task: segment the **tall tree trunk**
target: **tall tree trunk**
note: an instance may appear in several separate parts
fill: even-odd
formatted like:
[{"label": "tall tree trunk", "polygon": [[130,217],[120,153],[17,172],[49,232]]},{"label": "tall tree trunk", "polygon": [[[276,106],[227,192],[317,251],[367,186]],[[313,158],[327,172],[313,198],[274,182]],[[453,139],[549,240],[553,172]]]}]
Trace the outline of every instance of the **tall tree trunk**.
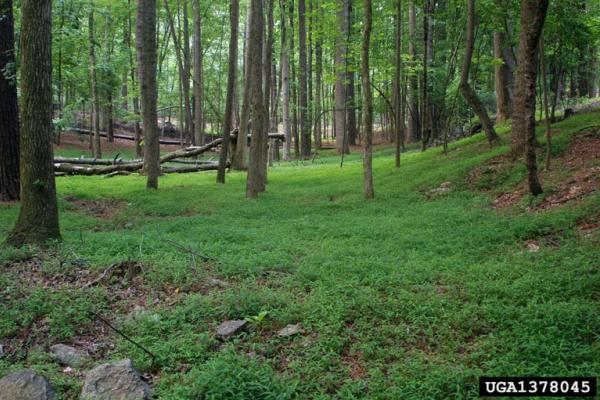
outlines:
[{"label": "tall tree trunk", "polygon": [[281,65],[280,69],[282,85],[281,89],[282,105],[282,120],[285,139],[284,148],[284,161],[291,161],[291,144],[292,140],[291,133],[290,108],[290,79],[289,75],[290,71],[289,58],[289,43],[286,24],[286,6],[287,0],[280,0],[280,8],[281,18],[280,22],[281,36]]},{"label": "tall tree trunk", "polygon": [[[268,134],[270,122],[270,98],[272,83],[273,53],[274,49],[274,0],[263,0],[263,8],[268,6],[267,17],[267,29],[263,29],[266,40],[263,47],[263,52],[264,58],[262,62],[263,70],[263,83],[264,107],[267,113],[267,118],[266,131]],[[262,160],[260,163],[260,171],[261,179],[266,186],[269,161],[269,142],[266,136],[262,143],[262,153],[261,151]]]},{"label": "tall tree trunk", "polygon": [[400,168],[402,144],[404,140],[404,117],[401,113],[403,99],[401,91],[402,83],[402,61],[401,57],[402,51],[402,17],[402,0],[396,0],[396,11],[395,60],[394,91],[394,117],[395,139],[396,148],[395,151],[395,164],[396,168]]},{"label": "tall tree trunk", "polygon": [[[409,88],[408,90],[409,96],[408,134],[411,141],[415,142],[421,138],[420,125],[419,99],[418,88],[418,79],[416,73],[411,73],[409,81]],[[409,2],[409,43],[408,50],[411,61],[415,66],[417,60],[416,43],[416,10],[414,0]]]},{"label": "tall tree trunk", "polygon": [[336,79],[334,88],[335,108],[334,114],[335,123],[336,147],[338,154],[349,154],[349,143],[347,135],[347,86],[346,82],[347,76],[348,39],[349,27],[349,14],[350,0],[338,0],[339,7],[337,15],[338,27],[339,31],[336,36],[335,65],[335,69]]},{"label": "tall tree trunk", "polygon": [[307,59],[306,28],[306,9],[305,0],[298,0],[298,9],[299,47],[299,63],[300,85],[299,95],[300,95],[299,103],[300,111],[300,127],[302,146],[301,145],[302,156],[306,159],[310,157],[311,153],[311,140],[308,114]]},{"label": "tall tree trunk", "polygon": [[90,4],[91,7],[88,19],[89,41],[89,59],[90,79],[93,115],[93,128],[94,132],[93,149],[93,156],[98,159],[102,158],[101,148],[100,125],[100,109],[97,78],[95,49],[96,43],[94,29],[94,0],[92,0]]},{"label": "tall tree trunk", "polygon": [[[232,129],[233,109],[234,91],[236,80],[238,42],[239,8],[239,0],[231,0],[230,5],[230,37],[229,50],[228,71],[227,94],[223,127],[223,139],[219,161],[217,177],[217,183],[225,183],[225,173],[230,140],[230,133]],[[242,142],[246,139],[238,133],[238,142]]]},{"label": "tall tree trunk", "polygon": [[[322,128],[321,117],[322,107],[323,63],[323,39],[321,33],[316,38],[315,49],[315,91],[314,114],[317,119],[315,123],[315,130],[314,134],[315,140],[315,149],[321,149],[322,145]],[[319,30],[324,18],[323,9],[317,0],[317,16],[316,20],[317,28]]]},{"label": "tall tree trunk", "polygon": [[501,64],[495,66],[495,80],[496,102],[497,107],[496,122],[498,124],[502,123],[511,117],[512,110],[511,109],[510,86],[512,82],[512,73],[505,56],[505,33],[497,31],[493,35],[494,57],[501,60]]},{"label": "tall tree trunk", "polygon": [[[193,77],[194,99],[194,143],[197,145],[202,145],[204,141],[203,100],[203,70],[202,37],[200,0],[193,0],[194,22],[193,57],[194,79]],[[237,68],[237,48],[236,50],[236,58],[233,62]],[[238,21],[239,19],[239,4],[237,5],[238,11]],[[233,8],[233,1],[230,6]],[[237,45],[237,36],[236,38],[236,47]]]},{"label": "tall tree trunk", "polygon": [[483,104],[482,104],[475,91],[468,82],[471,62],[474,48],[475,38],[475,4],[474,0],[467,0],[467,30],[466,49],[463,64],[459,88],[462,95],[472,108],[475,113],[479,118],[481,122],[489,143],[494,144],[499,143],[499,138],[494,129],[493,125]]},{"label": "tall tree trunk", "polygon": [[19,199],[20,186],[19,179],[19,120],[16,78],[8,78],[17,74],[9,73],[9,68],[15,68],[14,23],[12,0],[0,0],[0,201],[10,201]]},{"label": "tall tree trunk", "polygon": [[157,71],[156,6],[156,0],[138,0],[136,38],[140,87],[144,133],[144,171],[147,175],[147,188],[157,189],[160,172],[160,148],[158,135],[157,114],[157,83],[156,79]]},{"label": "tall tree trunk", "polygon": [[[247,13],[245,35],[244,73],[244,88],[241,111],[238,138],[247,138],[249,131],[249,127],[251,108],[250,100],[252,85],[251,83],[252,79],[250,65],[250,55],[249,51],[250,43],[250,29],[252,14],[251,4],[249,4]],[[246,158],[248,151],[246,140],[238,140],[232,154],[231,170],[245,170],[247,166]]]},{"label": "tall tree trunk", "polygon": [[[187,35],[184,29],[184,43],[183,50],[176,31],[173,17],[170,10],[168,0],[163,0],[168,18],[168,23],[176,52],[176,55],[180,80],[180,84],[182,91],[181,101],[183,104],[183,117],[179,124],[183,126],[182,132],[183,138],[189,138],[189,133],[188,129],[191,127],[193,118],[191,113],[190,90],[190,77],[189,46],[184,45],[187,40]],[[187,8],[187,1],[184,7],[184,12]]]},{"label": "tall tree trunk", "polygon": [[431,113],[428,95],[429,88],[428,87],[428,77],[429,55],[430,46],[429,45],[429,13],[430,11],[429,0],[425,0],[423,10],[423,63],[422,86],[422,95],[421,100],[422,104],[421,125],[421,130],[422,140],[421,147],[423,151],[427,149],[431,134]]},{"label": "tall tree trunk", "polygon": [[552,138],[551,123],[549,109],[549,104],[548,87],[546,73],[544,41],[543,40],[543,33],[539,40],[540,64],[540,69],[542,82],[543,96],[544,110],[545,114],[546,140],[546,154],[545,169],[550,170],[552,147]]},{"label": "tall tree trunk", "polygon": [[113,95],[111,87],[107,93],[107,102],[105,108],[106,122],[107,134],[107,138],[108,142],[113,143],[114,141],[114,127],[113,104]]},{"label": "tall tree trunk", "polygon": [[252,130],[248,169],[246,196],[248,198],[256,198],[260,192],[264,192],[266,184],[261,174],[261,163],[263,160],[262,154],[264,143],[266,139],[268,119],[268,113],[265,107],[264,98],[262,76],[262,63],[264,28],[264,18],[262,14],[262,0],[251,0],[250,33],[248,43],[248,57],[251,81],[252,124]]},{"label": "tall tree trunk", "polygon": [[138,72],[134,60],[133,52],[131,46],[132,21],[131,20],[131,0],[128,0],[128,14],[127,27],[125,36],[125,40],[128,52],[129,60],[129,67],[132,90],[135,94],[132,100],[133,104],[133,110],[136,117],[134,124],[135,151],[136,157],[141,158],[143,155],[143,150],[141,144],[141,137],[142,135],[139,120],[140,113],[139,106],[139,99],[136,78]]},{"label": "tall tree trunk", "polygon": [[347,126],[346,130],[347,134],[347,141],[346,145],[348,146],[357,144],[358,136],[358,131],[356,113],[355,79],[355,72],[348,72],[346,95],[346,102]]},{"label": "tall tree trunk", "polygon": [[21,205],[17,221],[6,242],[16,246],[26,244],[43,244],[52,239],[60,239],[60,234],[53,161],[52,88],[52,25],[51,0],[22,0],[21,5],[21,113],[21,151],[20,155],[21,177]]},{"label": "tall tree trunk", "polygon": [[539,181],[537,170],[535,124],[536,77],[537,73],[536,58],[536,51],[545,20],[549,0],[521,0],[521,29],[519,37],[518,66],[515,87],[515,97],[512,124],[512,135],[520,137],[519,142],[525,142],[525,153],[529,191],[535,196],[541,194],[543,190]]},{"label": "tall tree trunk", "polygon": [[374,197],[372,162],[373,119],[373,105],[372,92],[370,84],[369,57],[371,29],[372,29],[372,4],[371,0],[364,0],[364,17],[363,34],[361,52],[361,72],[363,96],[364,143],[363,158],[363,192],[365,199],[373,199]]}]

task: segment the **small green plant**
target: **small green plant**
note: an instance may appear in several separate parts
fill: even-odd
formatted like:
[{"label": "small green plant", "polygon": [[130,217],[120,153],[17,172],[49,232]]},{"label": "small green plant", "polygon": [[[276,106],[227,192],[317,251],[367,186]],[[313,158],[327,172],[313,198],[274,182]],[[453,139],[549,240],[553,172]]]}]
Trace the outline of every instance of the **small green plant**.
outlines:
[{"label": "small green plant", "polygon": [[262,310],[264,311],[259,312],[259,314],[252,316],[246,317],[245,320],[253,324],[260,325],[265,319],[269,314],[269,313],[270,312]]}]

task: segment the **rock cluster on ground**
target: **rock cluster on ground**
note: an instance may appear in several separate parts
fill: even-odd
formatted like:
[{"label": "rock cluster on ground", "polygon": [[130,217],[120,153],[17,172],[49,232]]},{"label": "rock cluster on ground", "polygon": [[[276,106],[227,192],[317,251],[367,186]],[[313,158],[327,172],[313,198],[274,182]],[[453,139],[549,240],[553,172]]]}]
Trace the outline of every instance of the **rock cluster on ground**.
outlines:
[{"label": "rock cluster on ground", "polygon": [[74,368],[80,368],[84,366],[88,363],[89,359],[89,355],[83,351],[74,348],[63,344],[57,344],[50,347],[51,354],[57,361],[64,365]]},{"label": "rock cluster on ground", "polygon": [[34,371],[28,370],[13,373],[6,376],[0,380],[0,400],[53,400],[55,397],[54,392],[46,378]]},{"label": "rock cluster on ground", "polygon": [[290,324],[278,331],[277,335],[280,337],[288,337],[293,336],[302,332],[302,328],[300,324]]},{"label": "rock cluster on ground", "polygon": [[[133,366],[131,360],[127,359],[112,363],[103,364],[89,371],[86,375],[80,398],[82,400],[149,400],[151,396],[151,389],[147,383],[143,381],[140,374]],[[55,395],[53,389],[45,377],[30,369],[10,374],[0,379],[0,400],[55,400]],[[58,352],[62,357],[73,356],[71,349],[59,348]],[[67,357],[67,361],[72,362],[73,358]]]},{"label": "rock cluster on ground", "polygon": [[151,398],[151,390],[148,384],[142,380],[138,371],[134,368],[130,359],[120,361],[101,365],[89,371],[86,375],[84,384],[81,395],[81,400],[146,400]]},{"label": "rock cluster on ground", "polygon": [[245,320],[229,320],[222,323],[217,327],[216,334],[219,339],[225,340],[229,339],[235,335],[242,332],[246,327],[248,322]]}]

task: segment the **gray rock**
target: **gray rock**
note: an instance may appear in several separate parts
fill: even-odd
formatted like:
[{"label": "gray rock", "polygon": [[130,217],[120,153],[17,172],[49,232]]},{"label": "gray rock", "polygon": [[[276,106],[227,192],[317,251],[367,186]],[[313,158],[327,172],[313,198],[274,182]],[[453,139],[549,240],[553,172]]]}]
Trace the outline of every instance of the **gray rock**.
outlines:
[{"label": "gray rock", "polygon": [[0,344],[0,357],[1,359],[4,355],[4,349],[2,344]]},{"label": "gray rock", "polygon": [[210,278],[207,282],[211,287],[225,288],[229,286],[228,282],[226,282],[222,280],[214,278]]},{"label": "gray rock", "polygon": [[55,398],[54,392],[46,378],[38,374],[34,371],[26,370],[25,371],[17,372],[6,376],[0,380],[0,400],[51,400]]},{"label": "gray rock", "polygon": [[50,347],[51,352],[53,357],[62,364],[74,368],[79,368],[85,365],[89,360],[88,354],[84,352],[63,344],[57,344]]},{"label": "gray rock", "polygon": [[302,328],[300,324],[289,324],[278,332],[277,335],[280,337],[289,337],[298,334],[302,332]]},{"label": "gray rock", "polygon": [[142,380],[138,371],[134,368],[130,359],[126,359],[115,363],[103,364],[91,370],[87,373],[81,395],[81,400],[147,400],[151,398],[151,390],[147,383]]},{"label": "gray rock", "polygon": [[225,321],[219,325],[216,332],[216,336],[224,340],[228,339],[244,330],[248,322],[244,320],[232,320],[230,321]]}]

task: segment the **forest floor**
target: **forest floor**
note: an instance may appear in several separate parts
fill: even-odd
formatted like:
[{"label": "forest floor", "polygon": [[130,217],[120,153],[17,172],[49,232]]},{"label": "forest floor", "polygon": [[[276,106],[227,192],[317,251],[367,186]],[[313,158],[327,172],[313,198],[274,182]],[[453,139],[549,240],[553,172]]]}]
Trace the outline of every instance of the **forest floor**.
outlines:
[{"label": "forest floor", "polygon": [[[33,248],[0,250],[0,375],[26,367],[44,372],[64,399],[78,399],[85,369],[64,368],[50,357],[48,347],[61,342],[91,353],[93,364],[130,357],[161,399],[293,399],[418,399],[477,398],[477,376],[600,376],[600,258],[600,194],[598,190],[600,111],[577,115],[555,125],[552,170],[541,175],[546,194],[534,200],[524,190],[525,166],[508,161],[508,128],[499,128],[504,145],[490,149],[481,134],[451,144],[447,156],[439,148],[403,153],[401,169],[394,168],[393,147],[378,150],[374,162],[376,200],[363,201],[361,154],[348,155],[342,169],[332,151],[323,151],[312,161],[277,164],[270,170],[268,192],[251,202],[244,198],[245,173],[229,173],[227,185],[216,185],[214,172],[161,176],[159,191],[147,192],[143,176],[57,178],[63,242],[43,252]],[[228,341],[217,340],[214,329],[224,320],[249,318],[249,329]],[[19,208],[13,204],[0,205],[0,241],[13,224]],[[157,356],[155,360],[108,328],[94,314],[98,313]],[[289,324],[301,324],[302,331],[291,337],[279,337],[277,331]],[[105,279],[97,280],[111,266]]]}]

